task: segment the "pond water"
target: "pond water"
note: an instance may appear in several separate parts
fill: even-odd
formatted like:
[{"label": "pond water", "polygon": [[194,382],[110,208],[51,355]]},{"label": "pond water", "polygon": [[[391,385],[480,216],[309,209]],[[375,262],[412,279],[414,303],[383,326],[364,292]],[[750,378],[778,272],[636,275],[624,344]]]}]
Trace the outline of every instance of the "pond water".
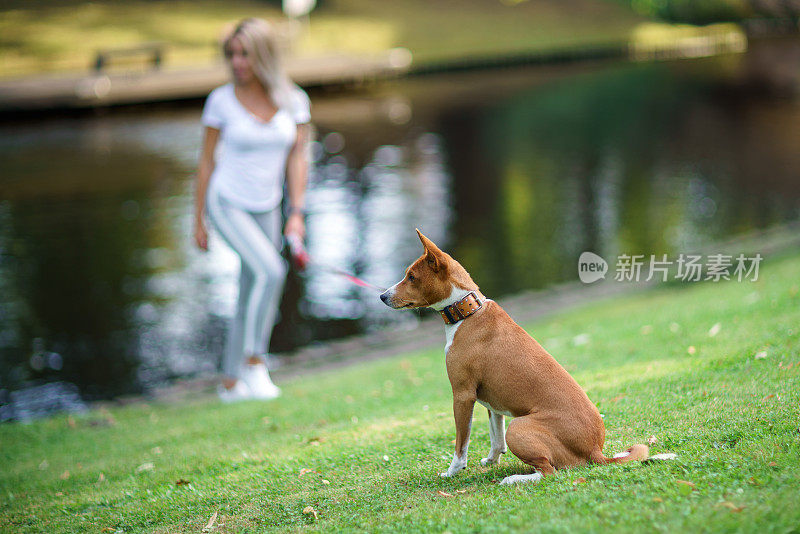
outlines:
[{"label": "pond water", "polygon": [[[587,249],[604,256],[688,252],[710,241],[800,218],[800,102],[796,86],[786,82],[783,67],[766,68],[756,50],[744,55],[660,63],[612,63],[458,73],[398,80],[344,92],[311,92],[317,135],[308,195],[308,250],[319,263],[341,268],[381,286],[390,286],[422,251],[413,228],[419,228],[463,263],[491,298],[577,279],[576,258]],[[172,377],[214,372],[218,367],[227,325],[236,297],[238,260],[214,234],[207,254],[193,248],[191,233],[194,173],[201,133],[199,118],[202,101],[177,105],[128,108],[100,114],[0,123],[0,389],[9,390],[39,382],[63,381],[77,384],[85,397],[94,398],[133,392]],[[382,305],[376,294],[316,265],[303,276],[291,273],[270,351],[282,352],[331,338],[417,321],[418,314],[393,312]]]}]

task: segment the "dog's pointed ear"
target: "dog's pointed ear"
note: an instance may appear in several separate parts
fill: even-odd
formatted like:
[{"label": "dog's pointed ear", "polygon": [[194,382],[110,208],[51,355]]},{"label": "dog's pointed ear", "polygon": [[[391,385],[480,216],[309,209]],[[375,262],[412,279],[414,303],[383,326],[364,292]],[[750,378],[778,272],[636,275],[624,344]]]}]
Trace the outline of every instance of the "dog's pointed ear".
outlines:
[{"label": "dog's pointed ear", "polygon": [[443,264],[442,257],[443,253],[439,248],[418,229],[416,229],[418,236],[426,251],[426,261],[428,265],[434,272],[438,272],[442,268]]}]

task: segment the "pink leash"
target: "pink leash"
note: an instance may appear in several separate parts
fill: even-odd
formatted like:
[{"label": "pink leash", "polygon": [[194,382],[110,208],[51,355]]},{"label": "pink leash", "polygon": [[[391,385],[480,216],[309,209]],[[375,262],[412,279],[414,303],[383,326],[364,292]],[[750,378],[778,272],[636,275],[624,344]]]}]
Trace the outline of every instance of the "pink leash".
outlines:
[{"label": "pink leash", "polygon": [[367,282],[358,277],[339,268],[312,259],[305,248],[301,239],[294,235],[289,235],[287,239],[293,262],[296,268],[303,272],[309,264],[312,263],[323,269],[343,277],[355,285],[383,293],[385,288]]}]

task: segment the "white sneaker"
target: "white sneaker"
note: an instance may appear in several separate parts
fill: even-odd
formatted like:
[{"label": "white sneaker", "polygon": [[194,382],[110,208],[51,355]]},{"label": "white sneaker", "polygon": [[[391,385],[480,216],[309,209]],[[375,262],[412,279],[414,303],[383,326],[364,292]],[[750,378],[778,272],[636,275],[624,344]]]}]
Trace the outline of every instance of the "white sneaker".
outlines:
[{"label": "white sneaker", "polygon": [[220,384],[217,389],[219,398],[226,403],[228,403],[255,398],[249,386],[242,380],[237,380],[233,387],[229,389]]},{"label": "white sneaker", "polygon": [[257,364],[246,364],[245,363],[240,382],[244,382],[248,386],[251,393],[251,398],[266,400],[280,397],[281,391],[272,381],[264,363]]}]

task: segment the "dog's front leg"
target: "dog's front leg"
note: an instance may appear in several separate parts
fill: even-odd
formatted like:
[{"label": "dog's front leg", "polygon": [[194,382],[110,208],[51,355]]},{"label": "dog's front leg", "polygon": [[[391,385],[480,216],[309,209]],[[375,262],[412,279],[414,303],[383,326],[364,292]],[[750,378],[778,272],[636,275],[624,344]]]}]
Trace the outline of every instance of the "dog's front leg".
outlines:
[{"label": "dog's front leg", "polygon": [[454,401],[453,405],[456,431],[456,441],[454,457],[449,467],[446,472],[440,473],[441,477],[451,477],[463,469],[467,466],[467,458],[473,411],[475,400],[475,396],[454,396]]},{"label": "dog's front leg", "polygon": [[484,466],[497,463],[501,454],[504,454],[507,450],[505,438],[505,425],[504,416],[489,409],[490,429],[490,451],[486,458],[481,459],[481,465]]}]

